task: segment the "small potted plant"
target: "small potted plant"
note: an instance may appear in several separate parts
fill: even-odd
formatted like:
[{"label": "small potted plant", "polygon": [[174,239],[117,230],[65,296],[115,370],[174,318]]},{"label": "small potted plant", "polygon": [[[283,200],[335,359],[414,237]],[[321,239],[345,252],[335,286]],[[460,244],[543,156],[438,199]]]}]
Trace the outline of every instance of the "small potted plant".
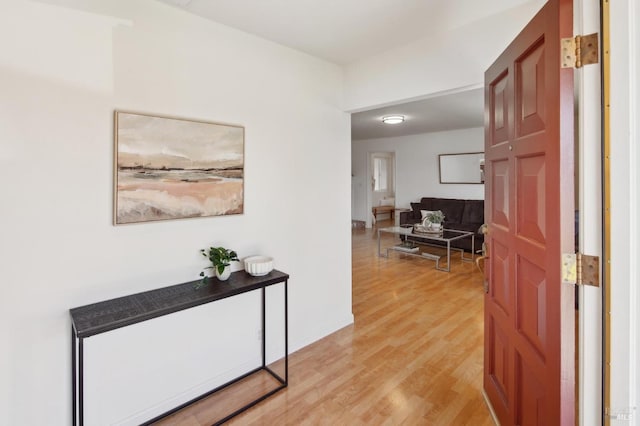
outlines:
[{"label": "small potted plant", "polygon": [[433,211],[428,213],[425,217],[425,226],[435,231],[439,231],[442,227],[442,223],[444,220],[445,216],[441,210]]},{"label": "small potted plant", "polygon": [[[211,247],[207,250],[203,249],[200,250],[202,255],[210,260],[212,265],[204,269],[213,269],[217,278],[223,281],[229,278],[231,272],[230,265],[232,261],[239,261],[236,252],[222,247]],[[200,276],[206,277],[204,271],[200,273]]]}]

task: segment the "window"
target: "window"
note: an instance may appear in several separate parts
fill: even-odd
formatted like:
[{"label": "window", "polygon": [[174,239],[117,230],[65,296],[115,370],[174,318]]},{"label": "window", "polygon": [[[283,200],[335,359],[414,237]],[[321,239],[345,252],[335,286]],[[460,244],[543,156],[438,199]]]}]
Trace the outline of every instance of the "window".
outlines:
[{"label": "window", "polygon": [[386,192],[390,190],[391,184],[391,177],[392,175],[390,157],[374,157],[373,168],[374,190],[380,192]]}]

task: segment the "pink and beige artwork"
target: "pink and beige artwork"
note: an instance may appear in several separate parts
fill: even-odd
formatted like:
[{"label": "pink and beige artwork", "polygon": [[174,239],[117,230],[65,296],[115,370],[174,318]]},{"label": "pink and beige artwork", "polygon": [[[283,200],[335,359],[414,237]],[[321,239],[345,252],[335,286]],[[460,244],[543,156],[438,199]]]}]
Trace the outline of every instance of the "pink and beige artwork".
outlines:
[{"label": "pink and beige artwork", "polygon": [[115,183],[115,224],[237,214],[243,213],[244,166],[244,127],[115,111],[116,170]]}]

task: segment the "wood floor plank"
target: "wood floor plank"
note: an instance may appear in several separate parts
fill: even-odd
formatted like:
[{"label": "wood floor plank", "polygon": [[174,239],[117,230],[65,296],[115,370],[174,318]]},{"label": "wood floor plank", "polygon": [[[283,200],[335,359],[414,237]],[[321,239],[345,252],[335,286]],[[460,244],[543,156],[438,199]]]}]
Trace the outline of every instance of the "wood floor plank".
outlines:
[{"label": "wood floor plank", "polygon": [[[491,425],[492,419],[481,395],[483,358],[483,299],[482,278],[473,263],[462,262],[459,254],[453,255],[451,273],[435,270],[433,261],[417,258],[394,252],[387,258],[378,257],[375,230],[353,229],[352,234],[352,270],[354,323],[289,356],[289,387],[230,421],[230,425]],[[207,425],[216,420],[215,416],[221,406],[238,404],[237,392],[226,397],[206,399],[158,423],[162,425]],[[263,389],[267,384],[255,379],[247,392]],[[395,235],[384,235],[383,247],[397,243]],[[380,221],[378,226],[389,226],[390,222]]]}]

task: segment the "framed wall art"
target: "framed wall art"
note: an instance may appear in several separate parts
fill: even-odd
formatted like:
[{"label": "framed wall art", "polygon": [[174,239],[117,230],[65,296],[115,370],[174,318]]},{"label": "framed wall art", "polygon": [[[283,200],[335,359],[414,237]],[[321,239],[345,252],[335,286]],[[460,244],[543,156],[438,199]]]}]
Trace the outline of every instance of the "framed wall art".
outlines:
[{"label": "framed wall art", "polygon": [[473,153],[466,153],[444,154],[439,154],[439,175],[441,184],[480,184],[484,183],[484,152],[475,152]]},{"label": "framed wall art", "polygon": [[187,218],[242,214],[244,199],[244,128],[240,126],[116,111],[115,116],[115,167],[114,224],[121,224]]}]

